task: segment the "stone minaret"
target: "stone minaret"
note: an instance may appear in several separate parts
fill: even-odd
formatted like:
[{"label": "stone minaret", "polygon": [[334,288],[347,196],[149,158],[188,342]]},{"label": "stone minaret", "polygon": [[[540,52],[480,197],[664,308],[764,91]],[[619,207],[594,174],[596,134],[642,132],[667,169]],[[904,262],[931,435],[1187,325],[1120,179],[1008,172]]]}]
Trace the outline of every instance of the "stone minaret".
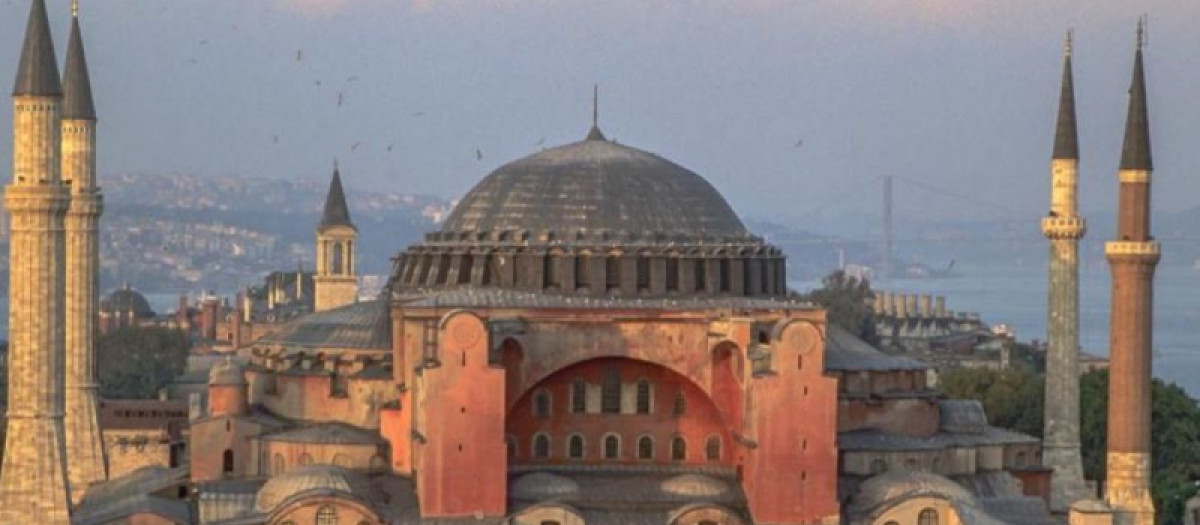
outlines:
[{"label": "stone minaret", "polygon": [[1041,222],[1041,230],[1050,242],[1047,333],[1048,346],[1046,365],[1043,464],[1053,470],[1051,493],[1051,508],[1057,512],[1066,512],[1074,501],[1089,497],[1083,477],[1080,444],[1079,380],[1078,361],[1079,350],[1078,243],[1086,231],[1085,220],[1077,214],[1077,178],[1079,158],[1073,84],[1071,36],[1068,32],[1063,68],[1062,82],[1051,167],[1052,182],[1050,213]]},{"label": "stone minaret", "polygon": [[1119,174],[1120,180],[1117,239],[1106,243],[1105,252],[1111,268],[1112,287],[1106,492],[1106,501],[1114,509],[1115,525],[1154,525],[1155,513],[1150,493],[1151,471],[1150,427],[1151,407],[1152,289],[1154,271],[1160,256],[1160,247],[1150,234],[1150,188],[1152,164],[1142,52],[1143,27],[1139,24],[1138,39]]},{"label": "stone minaret", "polygon": [[319,312],[349,304],[357,300],[358,288],[355,267],[355,246],[357,238],[357,229],[351,221],[340,177],[336,161],[322,217],[317,229],[317,259],[315,277],[315,295],[314,310]]},{"label": "stone minaret", "polygon": [[78,6],[74,3],[72,24],[63,77],[62,138],[62,178],[70,190],[70,201],[65,222],[66,240],[65,319],[66,411],[64,423],[67,448],[68,470],[73,499],[79,501],[88,487],[107,478],[106,460],[98,419],[98,386],[96,376],[95,336],[98,328],[98,276],[99,260],[98,223],[102,210],[102,198],[96,184],[95,130],[97,121],[91,91],[90,81],[78,19]]},{"label": "stone minaret", "polygon": [[69,194],[60,177],[60,118],[62,91],[44,0],[33,0],[14,90],[14,175],[5,191],[4,204],[10,215],[10,286],[7,435],[0,481],[0,523],[68,524],[70,501],[63,422],[64,402],[64,217],[68,206]]}]

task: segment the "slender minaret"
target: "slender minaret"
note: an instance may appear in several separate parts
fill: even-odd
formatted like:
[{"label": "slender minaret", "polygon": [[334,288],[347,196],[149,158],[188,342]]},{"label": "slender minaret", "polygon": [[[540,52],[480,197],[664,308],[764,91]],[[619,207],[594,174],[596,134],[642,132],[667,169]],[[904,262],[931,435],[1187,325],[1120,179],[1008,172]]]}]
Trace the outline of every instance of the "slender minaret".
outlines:
[{"label": "slender minaret", "polygon": [[1079,350],[1078,243],[1086,231],[1085,220],[1078,215],[1077,196],[1077,179],[1079,158],[1072,67],[1072,34],[1068,32],[1065,48],[1060,99],[1051,165],[1052,184],[1050,214],[1041,221],[1042,232],[1050,242],[1047,323],[1047,341],[1043,454],[1043,465],[1053,469],[1051,492],[1051,509],[1057,512],[1067,512],[1074,501],[1089,497],[1083,477],[1080,442],[1079,381],[1078,360]]},{"label": "slender minaret", "polygon": [[358,288],[355,267],[355,246],[357,239],[357,229],[351,221],[336,160],[322,217],[317,229],[317,260],[315,276],[314,310],[319,312],[353,303],[357,300]]},{"label": "slender minaret", "polygon": [[1120,180],[1117,239],[1106,243],[1105,251],[1112,273],[1108,430],[1106,465],[1106,500],[1114,511],[1114,525],[1154,525],[1155,512],[1150,492],[1151,474],[1150,429],[1151,425],[1152,287],[1154,272],[1160,256],[1160,247],[1150,234],[1150,188],[1152,164],[1142,52],[1144,26],[1139,22],[1138,38],[1119,175]]},{"label": "slender minaret", "polygon": [[4,204],[10,215],[10,248],[8,398],[6,443],[0,479],[0,523],[69,524],[70,499],[66,465],[63,421],[64,403],[64,218],[70,197],[60,175],[60,118],[62,91],[44,0],[33,0],[13,94],[14,108],[13,180],[5,189]]},{"label": "slender minaret", "polygon": [[62,139],[62,178],[70,190],[70,200],[65,222],[66,251],[65,316],[66,413],[64,421],[69,475],[73,499],[78,502],[88,487],[107,478],[106,459],[98,419],[98,385],[96,375],[95,336],[97,332],[99,291],[98,282],[99,257],[98,224],[102,209],[102,197],[96,184],[96,116],[78,17],[78,1],[72,3],[72,24],[63,76]]}]

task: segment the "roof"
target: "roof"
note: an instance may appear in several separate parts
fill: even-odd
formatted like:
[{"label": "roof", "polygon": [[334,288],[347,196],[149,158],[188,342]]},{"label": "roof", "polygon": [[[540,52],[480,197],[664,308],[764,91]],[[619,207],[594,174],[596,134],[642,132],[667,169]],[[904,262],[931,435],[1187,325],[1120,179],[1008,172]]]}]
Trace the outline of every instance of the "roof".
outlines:
[{"label": "roof", "polygon": [[121,520],[135,514],[149,513],[165,518],[174,524],[189,525],[195,522],[193,507],[187,500],[170,499],[146,495],[139,495],[111,503],[93,507],[83,506],[72,513],[71,523],[75,525],[97,525],[126,522]]},{"label": "roof", "polygon": [[387,350],[391,348],[390,335],[389,309],[387,302],[380,300],[371,300],[356,303],[333,309],[301,316],[289,322],[274,333],[259,339],[259,343],[328,348],[346,348]]},{"label": "roof", "polygon": [[1067,49],[1063,66],[1061,89],[1056,127],[1053,155],[1054,159],[1079,159],[1077,127],[1073,82],[1072,60],[1070,36],[1068,36]]},{"label": "roof", "polygon": [[50,28],[44,0],[33,0],[25,34],[25,38],[18,67],[18,72],[13,91],[13,96],[61,96],[62,92]]},{"label": "roof", "polygon": [[634,232],[737,237],[749,235],[744,225],[722,196],[699,175],[654,154],[606,140],[598,130],[586,140],[548,149],[507,164],[492,172],[467,193],[442,226],[441,232],[478,232],[518,230],[549,231],[567,234],[599,231]]},{"label": "roof", "polygon": [[349,211],[342,185],[339,169],[335,165],[321,219],[318,228],[323,229],[338,226],[354,228]]},{"label": "roof", "polygon": [[939,403],[939,421],[940,429],[946,432],[955,433],[982,434],[988,426],[988,421],[981,402],[977,400],[958,399],[954,400],[944,400]]},{"label": "roof", "polygon": [[902,370],[926,370],[929,366],[909,358],[885,354],[854,335],[833,323],[826,325],[826,338],[825,370],[830,371],[879,371]]},{"label": "roof", "polygon": [[187,467],[166,468],[159,466],[147,466],[135,470],[117,478],[102,482],[88,489],[81,504],[84,507],[99,507],[140,495],[145,495],[160,491],[175,485],[188,483],[189,472]]},{"label": "roof", "polygon": [[240,362],[236,361],[227,355],[225,359],[214,364],[209,371],[209,379],[208,384],[211,386],[244,386],[248,384],[245,375],[245,368]]},{"label": "roof", "polygon": [[132,311],[136,317],[143,318],[156,316],[148,301],[143,295],[126,285],[122,288],[116,290],[110,293],[101,300],[100,305],[100,310],[106,312],[118,312],[123,313]]},{"label": "roof", "polygon": [[255,510],[259,512],[270,512],[282,504],[296,496],[314,491],[324,491],[352,495],[369,502],[380,501],[381,495],[364,475],[348,469],[331,465],[311,465],[296,469],[274,477],[267,481],[259,491],[255,503]]},{"label": "roof", "polygon": [[1140,45],[1136,51],[1133,75],[1129,92],[1129,102],[1123,146],[1120,163],[1120,170],[1153,170],[1150,139],[1142,49]]},{"label": "roof", "polygon": [[386,443],[378,433],[342,423],[336,423],[319,424],[297,429],[284,431],[263,436],[262,440],[297,443],[322,444],[375,445]]},{"label": "roof", "polygon": [[96,117],[90,79],[78,17],[73,16],[71,30],[63,75],[63,89],[64,95],[61,118],[71,120],[96,120]]},{"label": "roof", "polygon": [[992,445],[1021,444],[1035,444],[1039,442],[1035,437],[994,427],[985,427],[979,434],[942,432],[929,436],[910,436],[880,432],[876,430],[859,430],[840,433],[838,439],[838,449],[844,451],[903,451],[936,450],[957,447],[972,447]]},{"label": "roof", "polygon": [[974,505],[975,498],[968,489],[945,477],[927,471],[898,469],[885,472],[870,478],[860,484],[848,507],[852,513],[859,514],[873,511],[913,497],[931,496],[940,497],[952,502]]},{"label": "roof", "polygon": [[800,301],[762,297],[711,296],[691,296],[672,298],[655,297],[633,298],[618,296],[605,297],[564,295],[556,293],[543,293],[493,288],[460,288],[441,292],[429,292],[398,296],[407,308],[443,308],[448,307],[481,308],[614,309],[672,310],[695,309],[816,309],[809,303]]}]

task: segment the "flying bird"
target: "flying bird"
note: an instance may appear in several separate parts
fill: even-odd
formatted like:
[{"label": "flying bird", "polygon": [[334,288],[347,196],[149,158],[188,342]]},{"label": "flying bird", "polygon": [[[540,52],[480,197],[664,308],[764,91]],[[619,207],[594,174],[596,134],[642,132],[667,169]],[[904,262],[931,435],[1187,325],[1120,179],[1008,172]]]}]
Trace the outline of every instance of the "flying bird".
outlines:
[{"label": "flying bird", "polygon": [[411,114],[412,117],[421,117],[425,115],[425,112],[421,111],[418,111]]},{"label": "flying bird", "polygon": [[355,142],[351,147],[351,151],[353,151],[357,149],[361,144],[361,141],[357,141],[359,142]]},{"label": "flying bird", "polygon": [[799,140],[795,142],[793,147],[796,149],[797,149],[803,146],[803,140]]},{"label": "flying bird", "polygon": [[338,96],[338,100],[337,105],[342,107],[344,99],[343,93],[339,92]]},{"label": "flying bird", "polygon": [[476,149],[475,151],[477,160],[481,160],[483,159],[483,155],[481,151],[482,150]]},{"label": "flying bird", "polygon": [[543,137],[542,138],[538,140],[535,144],[535,146],[542,146],[547,138]]},{"label": "flying bird", "polygon": [[389,144],[386,149],[387,152],[391,152],[393,150],[394,146],[394,144]]},{"label": "flying bird", "polygon": [[359,77],[357,76],[351,76],[347,78],[347,82],[355,82],[359,80]]},{"label": "flying bird", "polygon": [[302,50],[298,50],[297,49],[295,58],[296,62],[301,62],[303,57]]}]

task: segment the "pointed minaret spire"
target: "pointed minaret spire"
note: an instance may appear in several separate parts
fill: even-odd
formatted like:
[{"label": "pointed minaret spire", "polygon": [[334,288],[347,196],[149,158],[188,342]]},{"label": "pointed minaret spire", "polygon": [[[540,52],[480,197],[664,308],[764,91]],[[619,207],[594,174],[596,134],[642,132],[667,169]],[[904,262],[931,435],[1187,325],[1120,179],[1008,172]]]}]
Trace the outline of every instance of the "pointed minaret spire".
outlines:
[{"label": "pointed minaret spire", "polygon": [[1143,60],[1143,48],[1145,40],[1145,19],[1138,22],[1134,69],[1129,94],[1129,104],[1120,166],[1121,170],[1153,170],[1152,161]]},{"label": "pointed minaret spire", "polygon": [[337,160],[334,160],[334,169],[327,196],[322,217],[319,225],[321,229],[334,226],[348,226],[353,227],[344,193]]},{"label": "pointed minaret spire", "polygon": [[13,96],[57,96],[62,94],[51,33],[44,0],[33,0],[18,68],[18,73],[13,92]]},{"label": "pointed minaret spire", "polygon": [[96,120],[90,79],[78,17],[78,0],[72,3],[72,23],[65,63],[62,86],[64,97],[62,112],[62,118],[69,120]]},{"label": "pointed minaret spire", "polygon": [[594,84],[593,89],[593,124],[585,140],[598,140],[602,141],[607,139],[598,127],[598,101],[599,97],[598,92],[598,84]]},{"label": "pointed minaret spire", "polygon": [[1073,45],[1073,31],[1068,30],[1064,48],[1064,59],[1060,97],[1053,153],[1053,159],[1079,159],[1077,127],[1074,95],[1072,63]]}]

